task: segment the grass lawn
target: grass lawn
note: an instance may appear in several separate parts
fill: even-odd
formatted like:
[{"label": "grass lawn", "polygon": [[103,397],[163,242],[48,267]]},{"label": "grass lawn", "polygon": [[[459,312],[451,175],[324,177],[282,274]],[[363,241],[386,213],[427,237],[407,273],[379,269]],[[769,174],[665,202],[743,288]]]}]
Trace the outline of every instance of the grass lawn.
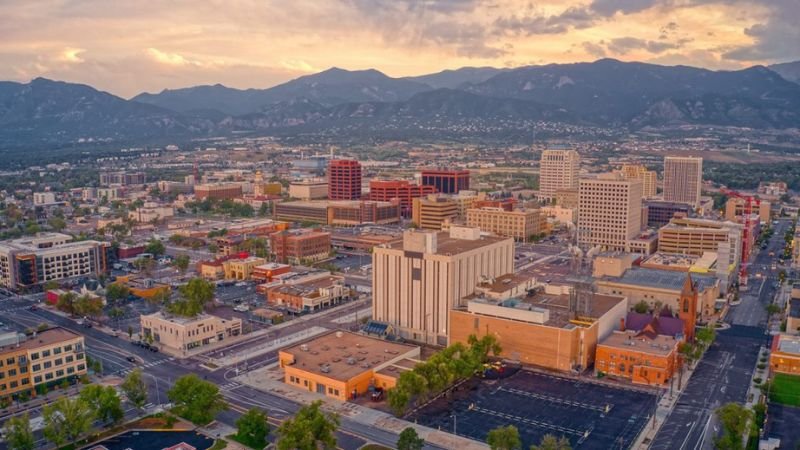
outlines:
[{"label": "grass lawn", "polygon": [[775,375],[772,381],[770,396],[770,400],[780,404],[795,406],[800,406],[800,376],[789,375],[780,373]]}]

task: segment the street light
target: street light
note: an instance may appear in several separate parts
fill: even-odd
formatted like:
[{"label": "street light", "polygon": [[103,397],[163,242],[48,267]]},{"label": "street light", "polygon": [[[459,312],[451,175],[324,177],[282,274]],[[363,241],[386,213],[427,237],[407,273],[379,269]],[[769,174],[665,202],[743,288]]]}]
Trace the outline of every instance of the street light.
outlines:
[{"label": "street light", "polygon": [[453,419],[453,434],[456,435],[457,435],[457,416],[454,414],[450,415]]},{"label": "street light", "polygon": [[145,372],[141,372],[144,374],[148,376],[149,376],[155,380],[156,389],[157,399],[158,404],[161,405],[160,398],[160,392],[158,388],[158,378],[151,374]]}]

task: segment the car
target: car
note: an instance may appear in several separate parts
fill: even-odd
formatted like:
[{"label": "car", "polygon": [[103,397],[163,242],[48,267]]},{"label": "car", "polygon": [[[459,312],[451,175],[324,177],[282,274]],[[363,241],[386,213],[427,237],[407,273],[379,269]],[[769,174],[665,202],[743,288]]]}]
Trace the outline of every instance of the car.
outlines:
[{"label": "car", "polygon": [[126,360],[130,362],[135,363],[137,362],[136,358],[133,356],[128,356],[127,355]]},{"label": "car", "polygon": [[36,311],[38,310],[38,306],[34,305],[32,305],[27,309],[30,311]]},{"label": "car", "polygon": [[157,347],[155,346],[149,346],[149,350],[152,352],[158,353],[157,352],[159,351]]},{"label": "car", "polygon": [[88,328],[92,328],[93,326],[91,322],[85,321],[84,320],[83,327]]}]

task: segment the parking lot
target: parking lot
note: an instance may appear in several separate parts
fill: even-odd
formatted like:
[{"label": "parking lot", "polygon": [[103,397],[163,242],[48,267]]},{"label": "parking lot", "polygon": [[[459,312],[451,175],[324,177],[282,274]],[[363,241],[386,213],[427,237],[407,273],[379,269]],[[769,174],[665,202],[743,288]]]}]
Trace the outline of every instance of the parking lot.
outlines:
[{"label": "parking lot", "polygon": [[800,408],[796,407],[782,405],[770,402],[768,411],[769,419],[768,431],[767,436],[781,439],[782,447],[793,448],[790,446],[800,443],[800,427],[797,426],[800,424]]},{"label": "parking lot", "polygon": [[409,418],[427,426],[441,429],[483,442],[491,429],[512,424],[519,430],[524,449],[534,444],[538,445],[542,437],[547,434],[567,437],[573,449],[626,449],[631,447],[639,433],[647,423],[657,399],[656,395],[643,390],[617,388],[602,384],[522,370],[502,380],[473,379],[464,384],[446,398],[438,399],[416,412]]}]

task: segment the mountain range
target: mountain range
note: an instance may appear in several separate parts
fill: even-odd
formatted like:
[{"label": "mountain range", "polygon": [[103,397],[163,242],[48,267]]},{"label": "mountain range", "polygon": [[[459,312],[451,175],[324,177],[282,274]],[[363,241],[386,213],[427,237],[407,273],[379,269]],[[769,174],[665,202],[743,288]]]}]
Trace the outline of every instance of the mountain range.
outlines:
[{"label": "mountain range", "polygon": [[511,122],[522,124],[543,121],[632,129],[690,124],[771,128],[791,128],[800,125],[800,62],[732,71],[717,71],[685,66],[668,66],[603,59],[590,63],[556,64],[505,69],[470,67],[414,77],[392,78],[376,70],[349,71],[337,68],[301,77],[268,89],[234,89],[217,84],[140,94],[128,100],[82,85],[37,78],[28,83],[0,82],[0,146],[70,143],[80,140],[118,141],[127,139],[188,138],[240,132],[264,133],[315,130],[339,131],[356,128],[374,130],[394,129],[412,131],[435,125],[441,128],[468,123],[500,131]]}]

